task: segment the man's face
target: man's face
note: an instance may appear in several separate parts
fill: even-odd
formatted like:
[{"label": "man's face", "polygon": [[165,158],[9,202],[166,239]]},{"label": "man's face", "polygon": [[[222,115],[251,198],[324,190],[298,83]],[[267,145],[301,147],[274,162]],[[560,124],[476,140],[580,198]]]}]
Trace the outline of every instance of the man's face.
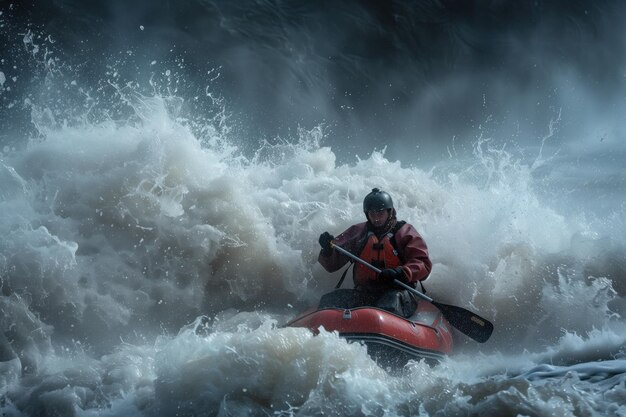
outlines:
[{"label": "man's face", "polygon": [[389,217],[389,212],[386,208],[381,210],[375,211],[370,209],[367,213],[368,218],[372,224],[376,227],[380,227],[384,225],[387,221]]}]

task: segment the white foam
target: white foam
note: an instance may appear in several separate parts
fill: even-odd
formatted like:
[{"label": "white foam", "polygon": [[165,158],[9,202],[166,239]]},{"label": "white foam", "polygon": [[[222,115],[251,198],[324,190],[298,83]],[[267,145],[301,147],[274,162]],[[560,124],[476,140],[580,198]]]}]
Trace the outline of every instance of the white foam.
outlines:
[{"label": "white foam", "polygon": [[[0,407],[7,414],[120,415],[153,415],[174,413],[343,415],[528,414],[623,413],[624,383],[623,357],[624,331],[620,323],[626,290],[620,280],[624,243],[623,206],[604,219],[582,211],[566,214],[545,202],[538,192],[537,165],[484,141],[476,142],[474,158],[428,171],[386,158],[383,150],[343,163],[324,142],[323,128],[299,129],[295,137],[265,145],[248,157],[236,149],[221,118],[191,122],[181,115],[185,99],[164,94],[142,95],[129,85],[112,94],[131,114],[117,119],[90,117],[94,106],[117,112],[87,98],[88,115],[77,115],[56,101],[27,101],[37,137],[15,138],[29,146],[5,147],[0,164],[0,336],[0,395],[7,399]],[[367,356],[365,349],[324,331],[316,338],[304,329],[281,329],[274,327],[333,288],[340,273],[328,274],[316,263],[319,233],[327,230],[334,234],[363,219],[362,198],[374,186],[391,192],[401,218],[413,223],[429,245],[435,269],[425,284],[435,300],[472,309],[495,322],[494,336],[481,346],[455,334],[456,354],[436,368],[413,362],[399,375],[388,375]],[[29,54],[38,57],[37,39],[30,31],[22,38]],[[208,316],[209,324],[200,327],[202,315]]]}]

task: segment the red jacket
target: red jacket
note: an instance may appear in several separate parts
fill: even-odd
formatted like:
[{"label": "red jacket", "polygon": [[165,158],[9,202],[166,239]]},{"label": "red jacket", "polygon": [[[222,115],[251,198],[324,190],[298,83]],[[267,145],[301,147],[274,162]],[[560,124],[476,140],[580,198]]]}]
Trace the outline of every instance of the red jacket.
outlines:
[{"label": "red jacket", "polygon": [[[427,247],[423,239],[411,224],[406,223],[395,233],[395,246],[402,261],[402,267],[408,282],[415,283],[426,279],[430,273],[432,268],[432,263],[429,258]],[[368,229],[368,223],[364,222],[352,226],[335,238],[335,244],[358,256],[367,237]],[[318,262],[329,272],[333,272],[338,270],[350,260],[349,258],[335,250],[326,257],[323,250],[319,253]],[[353,274],[355,285],[359,285],[363,281],[355,274],[356,268],[355,267]]]}]

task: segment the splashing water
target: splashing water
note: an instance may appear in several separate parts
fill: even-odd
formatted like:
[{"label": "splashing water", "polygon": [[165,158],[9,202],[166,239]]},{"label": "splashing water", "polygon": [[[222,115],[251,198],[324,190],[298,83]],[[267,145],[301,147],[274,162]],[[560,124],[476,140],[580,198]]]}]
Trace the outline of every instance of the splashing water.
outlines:
[{"label": "splashing water", "polygon": [[[65,67],[29,32],[23,39],[27,52],[43,65],[45,90],[25,101],[34,133],[14,131],[0,158],[0,395],[0,409],[7,415],[333,415],[626,415],[625,325],[623,205],[604,222],[590,213],[565,214],[541,198],[551,184],[540,181],[538,159],[530,163],[488,140],[477,140],[472,157],[426,170],[387,159],[383,150],[344,164],[324,142],[324,128],[299,129],[295,138],[265,143],[249,155],[239,150],[223,103],[210,93],[211,112],[197,118],[184,93],[171,88],[175,72],[164,73],[169,82],[152,78],[150,94],[112,69],[106,94],[74,82],[72,69]],[[336,234],[361,218],[361,198],[376,185],[393,195],[400,217],[412,223],[426,237],[435,267],[426,284],[433,299],[471,308],[492,319],[496,327],[491,341],[479,347],[456,334],[456,353],[434,368],[412,361],[397,375],[388,374],[369,358],[364,347],[350,344],[326,331],[315,337],[303,329],[276,327],[333,287],[338,277],[317,266],[317,236],[326,229]],[[81,91],[51,101],[48,91],[70,86]],[[3,95],[8,79],[2,74]]]}]

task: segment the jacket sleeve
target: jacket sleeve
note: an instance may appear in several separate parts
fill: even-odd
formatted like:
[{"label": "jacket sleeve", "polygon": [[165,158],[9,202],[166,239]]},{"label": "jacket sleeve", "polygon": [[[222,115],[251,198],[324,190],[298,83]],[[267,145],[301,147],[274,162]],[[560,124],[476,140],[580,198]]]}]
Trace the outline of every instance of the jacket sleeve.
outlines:
[{"label": "jacket sleeve", "polygon": [[[363,233],[365,229],[365,223],[361,223],[352,226],[348,229],[336,237],[335,242],[337,245],[352,253],[359,249],[356,246],[359,238]],[[328,254],[324,253],[324,250],[321,250],[318,257],[318,262],[329,272],[334,272],[338,270],[347,263],[351,259],[335,250]]]},{"label": "jacket sleeve", "polygon": [[429,258],[428,249],[425,242],[421,236],[412,225],[406,223],[396,234],[396,244],[401,258],[404,259],[403,269],[408,281],[413,283],[419,281],[426,280],[432,269],[432,263]]}]

